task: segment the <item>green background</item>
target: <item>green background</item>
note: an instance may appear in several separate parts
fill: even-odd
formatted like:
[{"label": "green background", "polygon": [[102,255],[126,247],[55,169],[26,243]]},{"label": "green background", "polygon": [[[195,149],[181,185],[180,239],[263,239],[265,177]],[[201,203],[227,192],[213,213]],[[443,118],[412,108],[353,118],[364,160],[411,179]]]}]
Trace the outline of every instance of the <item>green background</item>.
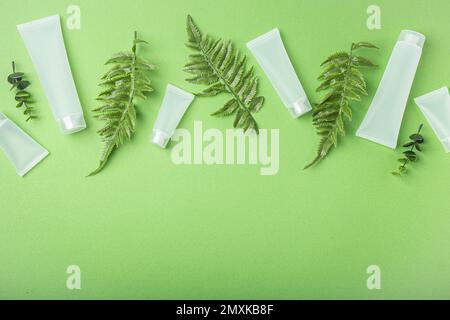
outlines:
[{"label": "green background", "polygon": [[[0,109],[52,153],[24,178],[19,178],[5,156],[0,157],[0,298],[180,298],[253,298],[257,299],[344,298],[450,298],[450,245],[449,158],[421,113],[410,97],[400,132],[401,143],[424,121],[425,152],[404,178],[398,179],[390,174],[400,153],[356,137],[355,132],[366,112],[400,31],[407,28],[425,33],[427,40],[411,94],[415,97],[446,85],[450,75],[448,60],[450,49],[448,17],[450,1],[334,1],[262,0],[194,1],[112,1],[23,1],[2,1],[0,12],[1,50]],[[370,96],[354,106],[354,121],[348,125],[348,134],[324,162],[307,172],[301,169],[313,157],[317,141],[310,114],[296,120],[292,119],[259,67],[260,91],[268,100],[257,118],[261,128],[280,128],[280,170],[276,176],[261,176],[257,165],[173,165],[169,150],[161,150],[148,142],[168,81],[191,91],[199,87],[185,83],[182,68],[187,59],[185,20],[189,12],[203,32],[231,39],[247,54],[251,63],[257,63],[245,47],[246,42],[275,27],[280,29],[288,52],[311,101],[321,98],[315,91],[321,60],[334,51],[347,50],[352,41],[371,41],[382,49],[366,54],[381,66],[367,75]],[[106,70],[103,64],[114,52],[129,49],[134,29],[152,44],[141,53],[159,67],[151,76],[156,92],[140,105],[136,137],[116,152],[102,174],[91,178],[84,178],[97,164],[101,144],[96,132],[102,125],[92,117],[99,78]],[[66,47],[88,125],[88,130],[69,136],[60,134],[30,59],[15,25],[57,13],[61,14]],[[16,108],[6,80],[13,58],[33,83],[31,90],[40,119],[28,125]],[[204,128],[228,129],[232,119],[213,118],[208,115],[225,101],[226,97],[195,100],[179,126],[192,131],[194,120],[202,120]],[[380,266],[382,273],[382,289],[370,291],[366,286],[366,268],[373,264]],[[82,290],[66,289],[66,267],[73,264],[81,266]],[[382,30],[368,30],[366,9],[371,4],[381,6]],[[81,7],[81,30],[68,30],[65,25],[69,3]]]}]

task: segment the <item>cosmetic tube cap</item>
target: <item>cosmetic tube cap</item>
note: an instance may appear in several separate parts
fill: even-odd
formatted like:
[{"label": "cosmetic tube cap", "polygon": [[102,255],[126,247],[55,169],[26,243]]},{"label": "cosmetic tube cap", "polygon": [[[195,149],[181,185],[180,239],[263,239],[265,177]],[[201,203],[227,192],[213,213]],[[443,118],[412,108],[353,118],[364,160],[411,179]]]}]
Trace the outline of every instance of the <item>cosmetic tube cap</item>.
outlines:
[{"label": "cosmetic tube cap", "polygon": [[153,131],[152,140],[151,142],[161,147],[162,148],[166,148],[167,145],[170,139],[169,135],[168,135],[160,130],[157,129]]},{"label": "cosmetic tube cap", "polygon": [[442,140],[441,141],[442,145],[443,143],[444,148],[448,154],[449,151],[450,153],[450,137],[448,137]]},{"label": "cosmetic tube cap", "polygon": [[402,30],[399,37],[398,41],[403,41],[418,46],[419,48],[423,48],[425,41],[426,37],[422,34],[415,31],[407,30]]},{"label": "cosmetic tube cap", "polygon": [[65,134],[69,134],[77,132],[82,130],[86,128],[86,124],[82,113],[78,114],[74,114],[63,117],[57,120],[60,126],[61,131]]},{"label": "cosmetic tube cap", "polygon": [[311,107],[309,103],[306,98],[302,98],[295,101],[288,106],[287,106],[291,114],[294,118],[297,118],[310,111],[311,109]]}]

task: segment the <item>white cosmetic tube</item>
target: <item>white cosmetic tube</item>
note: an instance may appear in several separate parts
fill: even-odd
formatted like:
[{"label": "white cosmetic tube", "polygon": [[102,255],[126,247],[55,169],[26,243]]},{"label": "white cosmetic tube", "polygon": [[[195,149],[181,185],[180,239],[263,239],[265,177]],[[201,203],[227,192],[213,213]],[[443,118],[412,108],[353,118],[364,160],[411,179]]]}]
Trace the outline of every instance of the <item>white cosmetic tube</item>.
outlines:
[{"label": "white cosmetic tube", "polygon": [[167,84],[166,92],[153,129],[153,133],[151,141],[162,148],[165,148],[173,135],[184,114],[194,98],[194,95],[170,84]]},{"label": "white cosmetic tube", "polygon": [[358,136],[386,146],[395,149],[397,145],[398,136],[404,112],[422,52],[422,50],[425,40],[425,36],[417,32],[408,30],[403,30],[394,48],[381,81],[371,105],[363,121],[356,134]]},{"label": "white cosmetic tube", "polygon": [[4,114],[0,113],[0,148],[5,154],[16,169],[16,171],[19,176],[23,176],[49,154],[49,152],[41,146],[9,119]]},{"label": "white cosmetic tube", "polygon": [[311,106],[304,90],[295,71],[287,53],[278,29],[277,28],[247,43],[247,46],[253,54],[283,102],[286,107],[294,118],[297,118],[311,110]]},{"label": "white cosmetic tube", "polygon": [[59,14],[19,25],[18,24],[17,28],[22,37],[26,47],[30,55],[53,112],[53,114],[63,133],[68,134],[83,130],[86,126],[81,105],[79,99],[68,60],[61,29]]},{"label": "white cosmetic tube", "polygon": [[427,119],[430,125],[441,142],[446,152],[450,152],[450,95],[447,87],[445,87],[414,99],[415,101]]}]

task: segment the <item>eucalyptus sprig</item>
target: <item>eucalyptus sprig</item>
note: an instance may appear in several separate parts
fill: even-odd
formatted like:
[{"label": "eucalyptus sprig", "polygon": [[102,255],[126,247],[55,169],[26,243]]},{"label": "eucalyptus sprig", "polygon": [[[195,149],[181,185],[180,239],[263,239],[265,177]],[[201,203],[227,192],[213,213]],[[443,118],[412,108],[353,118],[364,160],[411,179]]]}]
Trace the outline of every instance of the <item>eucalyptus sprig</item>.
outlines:
[{"label": "eucalyptus sprig", "polygon": [[114,66],[101,78],[102,82],[99,84],[103,89],[96,99],[101,102],[101,106],[93,110],[95,118],[105,122],[104,127],[98,131],[104,144],[104,148],[101,154],[99,166],[89,176],[99,173],[105,166],[112,152],[127,140],[131,139],[135,131],[136,123],[136,113],[135,104],[137,99],[146,100],[146,94],[153,91],[150,80],[147,75],[148,71],[154,70],[154,65],[149,62],[144,58],[137,54],[137,48],[139,44],[147,44],[147,42],[139,38],[135,31],[132,48],[130,52],[120,52],[114,55],[105,64]]},{"label": "eucalyptus sprig", "polygon": [[362,95],[367,95],[365,78],[359,69],[366,68],[373,68],[377,66],[366,58],[355,54],[355,52],[363,48],[374,49],[379,49],[374,45],[367,42],[352,43],[352,44],[349,52],[339,52],[332,55],[325,60],[322,65],[325,69],[318,79],[322,81],[321,85],[317,88],[317,92],[329,90],[319,104],[315,105],[313,109],[313,124],[316,128],[317,134],[321,137],[316,156],[311,163],[306,166],[305,169],[309,168],[325,158],[329,153],[332,148],[337,146],[339,135],[345,136],[345,127],[344,118],[351,122],[352,116],[352,110],[350,106],[350,101],[360,101]]},{"label": "eucalyptus sprig", "polygon": [[34,114],[34,109],[30,104],[32,103],[31,98],[31,94],[25,90],[29,87],[30,83],[29,81],[24,79],[25,76],[23,72],[17,72],[15,63],[13,60],[12,65],[12,69],[13,73],[8,76],[7,80],[11,85],[11,91],[15,89],[16,90],[15,97],[16,102],[17,100],[16,108],[23,108],[23,114],[27,117],[26,120],[27,122],[33,119],[38,118]]},{"label": "eucalyptus sprig", "polygon": [[412,162],[417,162],[417,155],[416,151],[422,152],[422,145],[424,142],[424,138],[420,133],[423,127],[423,124],[421,124],[418,129],[416,133],[409,136],[410,141],[402,146],[409,149],[403,152],[404,157],[397,160],[401,163],[396,172],[395,171],[391,173],[396,176],[401,176],[407,172],[407,165]]},{"label": "eucalyptus sprig", "polygon": [[231,97],[222,108],[211,114],[214,116],[228,116],[235,115],[233,126],[235,128],[242,128],[244,131],[252,129],[258,133],[258,126],[253,114],[259,111],[262,107],[264,103],[264,97],[258,96],[258,80],[254,75],[253,68],[246,68],[246,57],[239,53],[234,47],[231,41],[224,41],[220,39],[214,39],[208,35],[203,35],[198,28],[189,14],[187,20],[187,25],[188,41],[186,45],[196,52],[190,55],[188,64],[185,65],[184,71],[194,76],[186,80],[191,83],[206,85],[209,87],[196,95],[202,97],[208,97],[215,96],[222,93],[228,93]]}]

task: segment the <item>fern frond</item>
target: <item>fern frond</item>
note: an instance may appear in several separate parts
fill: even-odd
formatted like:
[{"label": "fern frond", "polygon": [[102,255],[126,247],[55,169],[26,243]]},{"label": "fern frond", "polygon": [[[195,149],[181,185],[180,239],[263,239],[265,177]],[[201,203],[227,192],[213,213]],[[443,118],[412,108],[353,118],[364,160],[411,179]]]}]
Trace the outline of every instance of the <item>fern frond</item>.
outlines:
[{"label": "fern frond", "polygon": [[326,157],[332,148],[337,146],[339,136],[345,136],[345,118],[350,122],[352,118],[352,110],[350,106],[350,101],[360,101],[362,95],[367,95],[366,82],[360,69],[377,67],[377,66],[365,57],[354,55],[354,51],[363,48],[376,49],[377,47],[370,43],[366,42],[352,43],[349,53],[343,52],[336,53],[327,58],[322,64],[325,69],[318,78],[322,82],[316,91],[329,91],[320,103],[313,107],[313,125],[316,127],[317,133],[321,138],[319,144],[316,157],[304,168],[306,169],[314,165]]},{"label": "fern frond", "polygon": [[253,114],[259,111],[262,107],[264,103],[264,98],[257,95],[258,91],[258,80],[253,73],[253,68],[246,68],[246,58],[240,55],[231,42],[220,39],[214,39],[207,35],[203,35],[198,28],[189,14],[187,20],[187,27],[188,41],[186,45],[197,53],[189,55],[189,62],[184,66],[184,71],[192,75],[187,81],[191,83],[205,85],[208,87],[196,95],[200,97],[209,97],[218,95],[222,93],[228,93],[233,97],[221,108],[210,115],[215,116],[229,116],[234,115],[235,119],[233,124],[234,128],[241,128],[245,131],[252,129],[258,133],[258,126]]},{"label": "fern frond", "polygon": [[132,48],[130,52],[120,52],[112,56],[105,64],[112,65],[111,69],[103,76],[99,85],[103,88],[97,98],[102,104],[93,110],[95,118],[105,122],[104,127],[98,131],[104,145],[104,147],[101,153],[99,167],[88,175],[89,177],[100,172],[104,167],[113,151],[126,141],[131,139],[135,131],[136,125],[136,113],[135,104],[137,99],[146,99],[146,94],[153,91],[150,80],[148,79],[147,72],[154,69],[153,65],[145,59],[137,55],[137,45],[148,43],[138,37],[135,31]]}]

